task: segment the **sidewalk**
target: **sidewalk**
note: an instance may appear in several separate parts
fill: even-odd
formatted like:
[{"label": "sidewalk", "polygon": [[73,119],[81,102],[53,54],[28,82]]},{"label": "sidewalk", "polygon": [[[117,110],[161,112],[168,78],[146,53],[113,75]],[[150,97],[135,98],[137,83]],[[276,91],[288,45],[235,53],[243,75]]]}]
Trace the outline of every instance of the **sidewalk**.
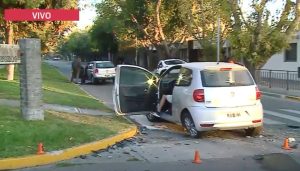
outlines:
[{"label": "sidewalk", "polygon": [[[46,110],[50,110],[60,112],[74,113],[78,114],[91,115],[95,115],[93,116],[100,115],[106,116],[110,115],[113,115],[113,113],[105,112],[98,110],[88,109],[78,108],[70,106],[66,106],[54,104],[44,104],[43,107]],[[14,107],[20,107],[20,101],[18,100],[12,100],[4,99],[0,99],[0,104],[9,106]]]},{"label": "sidewalk", "polygon": [[298,100],[300,101],[300,91],[296,90],[288,90],[281,88],[271,88],[264,86],[259,86],[259,88],[263,95],[271,96],[273,97],[284,98]]}]

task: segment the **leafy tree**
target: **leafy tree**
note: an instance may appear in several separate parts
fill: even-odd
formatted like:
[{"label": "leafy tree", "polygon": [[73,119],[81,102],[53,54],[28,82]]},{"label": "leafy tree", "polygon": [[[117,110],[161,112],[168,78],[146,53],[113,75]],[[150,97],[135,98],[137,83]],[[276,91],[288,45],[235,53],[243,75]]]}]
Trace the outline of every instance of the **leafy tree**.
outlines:
[{"label": "leafy tree", "polygon": [[178,6],[181,1],[175,0],[159,0],[155,1],[149,0],[104,0],[103,2],[97,5],[98,11],[98,19],[103,21],[103,18],[108,18],[116,20],[119,26],[123,26],[121,29],[115,28],[114,32],[116,33],[117,38],[125,38],[122,40],[133,40],[137,37],[139,45],[144,47],[155,46],[159,53],[161,58],[171,57],[172,55],[170,52],[170,43],[176,42],[181,40],[189,36],[186,36],[185,28],[180,28],[184,26],[178,15]]},{"label": "leafy tree", "polygon": [[276,13],[278,14],[273,17],[267,7],[268,3],[274,3],[267,0],[260,0],[262,1],[254,0],[251,3],[251,9],[250,15],[247,16],[243,15],[239,2],[239,0],[227,0],[228,4],[230,7],[232,14],[232,28],[229,36],[235,56],[239,58],[243,58],[245,64],[249,69],[253,76],[255,76],[255,69],[260,67],[274,54],[280,52],[283,48],[287,48],[292,37],[297,29],[299,30],[299,25],[300,21],[299,19],[300,11],[299,0],[296,3],[290,0],[286,0],[284,4],[284,8]]},{"label": "leafy tree", "polygon": [[[0,3],[0,37],[3,37],[5,42],[8,44],[16,43],[17,40],[22,37],[33,37],[41,39],[42,47],[42,51],[45,52],[52,51],[59,41],[59,40],[68,29],[73,26],[73,23],[69,21],[62,21],[44,22],[40,21],[36,22],[31,22],[27,21],[21,22],[17,22],[5,21],[3,16],[4,14],[4,9],[17,8],[23,9],[26,8],[37,8],[41,9],[52,8],[64,8],[69,9],[76,8],[77,0],[31,0],[33,1],[25,0],[27,1],[21,0],[2,0]],[[11,80],[13,79],[14,65],[8,65],[8,79]]]},{"label": "leafy tree", "polygon": [[198,40],[202,47],[204,57],[208,60],[212,60],[211,58],[216,56],[217,37],[218,19],[220,17],[220,28],[221,28],[220,32],[220,36],[221,42],[225,40],[227,35],[230,28],[230,12],[229,7],[226,2],[227,1],[221,0],[212,0],[208,1],[202,0],[187,0],[179,4],[179,8],[180,16],[184,22],[186,26],[188,31],[192,37],[194,39]]},{"label": "leafy tree", "polygon": [[74,32],[63,41],[61,43],[59,50],[60,53],[66,56],[70,56],[73,57],[73,55],[74,55],[83,59],[81,60],[94,60],[92,59],[98,52],[99,54],[99,50],[96,47],[95,49],[95,44],[92,43],[91,38],[91,37],[88,31],[84,30],[86,31],[78,31]]},{"label": "leafy tree", "polygon": [[176,42],[183,42],[190,38],[194,38],[200,41],[206,56],[212,56],[216,46],[217,21],[218,15],[221,19],[221,41],[230,40],[235,58],[243,58],[246,65],[253,74],[256,66],[260,67],[263,64],[274,54],[280,51],[284,48],[288,47],[288,43],[299,24],[299,0],[296,3],[291,0],[285,0],[284,8],[272,17],[267,5],[274,2],[270,0],[254,0],[250,1],[249,16],[241,10],[241,0],[213,0],[209,1],[201,0],[186,0],[184,1],[176,0],[105,0],[97,5],[98,13],[98,20],[107,20],[101,24],[109,23],[107,21],[117,21],[113,29],[119,41],[138,38],[139,45],[146,47],[153,45],[158,50],[161,57],[168,57],[172,56],[170,52],[170,44]]},{"label": "leafy tree", "polygon": [[115,20],[109,19],[105,20],[97,20],[92,28],[90,32],[92,40],[98,48],[100,52],[107,54],[109,58],[112,54],[116,54],[118,51],[118,44],[117,39],[115,35],[114,29],[116,25]]}]

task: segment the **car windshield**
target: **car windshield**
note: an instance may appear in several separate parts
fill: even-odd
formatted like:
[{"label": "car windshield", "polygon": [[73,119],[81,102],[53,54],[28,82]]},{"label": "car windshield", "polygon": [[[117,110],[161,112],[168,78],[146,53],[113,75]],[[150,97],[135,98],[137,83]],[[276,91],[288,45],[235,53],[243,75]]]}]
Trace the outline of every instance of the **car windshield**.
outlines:
[{"label": "car windshield", "polygon": [[184,61],[180,60],[168,60],[170,61],[165,61],[165,64],[168,65],[173,65],[186,63]]},{"label": "car windshield", "polygon": [[245,86],[254,85],[254,82],[249,73],[247,70],[203,70],[202,72],[201,70],[201,75],[202,83],[203,87],[226,87],[241,86]]},{"label": "car windshield", "polygon": [[103,62],[99,63],[96,63],[96,68],[114,68],[115,66],[110,62]]}]

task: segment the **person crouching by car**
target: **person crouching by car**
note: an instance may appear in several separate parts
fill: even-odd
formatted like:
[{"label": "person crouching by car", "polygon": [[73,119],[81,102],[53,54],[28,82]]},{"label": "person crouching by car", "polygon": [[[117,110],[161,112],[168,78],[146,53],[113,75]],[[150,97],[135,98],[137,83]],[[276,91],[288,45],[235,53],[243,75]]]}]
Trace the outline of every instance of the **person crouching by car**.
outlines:
[{"label": "person crouching by car", "polygon": [[75,59],[72,63],[72,74],[70,82],[71,81],[72,83],[75,77],[75,83],[79,83],[80,82],[79,79],[81,67],[81,60],[79,57]]},{"label": "person crouching by car", "polygon": [[243,66],[245,66],[243,64],[236,61],[236,59],[235,61],[233,57],[230,57],[226,58],[225,62],[230,63],[237,64]]}]

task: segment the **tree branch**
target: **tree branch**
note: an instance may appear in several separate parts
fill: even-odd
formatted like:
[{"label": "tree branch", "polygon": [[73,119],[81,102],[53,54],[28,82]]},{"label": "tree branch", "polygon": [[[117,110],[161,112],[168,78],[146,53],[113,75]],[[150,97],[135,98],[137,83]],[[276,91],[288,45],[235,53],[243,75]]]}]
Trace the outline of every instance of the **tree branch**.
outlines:
[{"label": "tree branch", "polygon": [[300,21],[300,0],[297,0],[296,2],[295,17],[291,24],[288,27],[286,31],[286,33],[289,37],[297,28],[298,30],[296,31],[299,31],[300,28],[299,27],[300,23],[299,25]]}]

